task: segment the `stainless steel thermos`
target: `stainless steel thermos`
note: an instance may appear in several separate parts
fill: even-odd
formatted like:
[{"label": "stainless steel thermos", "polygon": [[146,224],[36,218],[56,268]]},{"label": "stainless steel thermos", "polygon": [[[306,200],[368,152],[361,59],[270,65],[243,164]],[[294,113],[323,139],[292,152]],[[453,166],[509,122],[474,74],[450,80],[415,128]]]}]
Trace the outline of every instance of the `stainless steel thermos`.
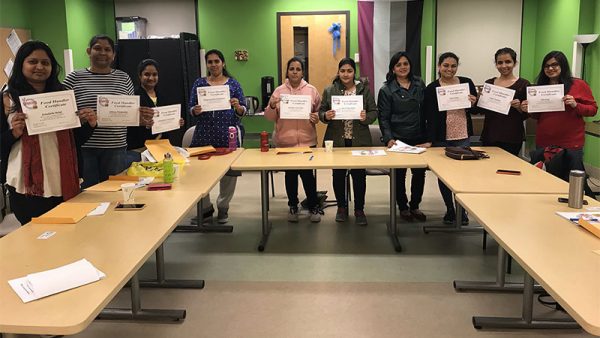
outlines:
[{"label": "stainless steel thermos", "polygon": [[569,188],[568,205],[570,208],[581,209],[583,204],[584,183],[585,177],[585,172],[580,170],[571,170],[569,177]]}]

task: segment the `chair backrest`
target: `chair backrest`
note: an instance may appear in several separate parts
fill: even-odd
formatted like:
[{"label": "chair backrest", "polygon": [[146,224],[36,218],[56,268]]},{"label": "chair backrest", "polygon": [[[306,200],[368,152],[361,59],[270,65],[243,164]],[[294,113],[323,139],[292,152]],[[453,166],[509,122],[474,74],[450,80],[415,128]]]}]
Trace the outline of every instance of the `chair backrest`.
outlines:
[{"label": "chair backrest", "polygon": [[190,147],[192,140],[192,139],[196,126],[192,126],[187,130],[186,131],[182,139],[182,147],[187,148],[185,147]]},{"label": "chair backrest", "polygon": [[379,125],[376,125],[373,124],[369,125],[369,130],[371,135],[372,143],[373,146],[380,146],[384,145],[382,139],[382,134]]}]

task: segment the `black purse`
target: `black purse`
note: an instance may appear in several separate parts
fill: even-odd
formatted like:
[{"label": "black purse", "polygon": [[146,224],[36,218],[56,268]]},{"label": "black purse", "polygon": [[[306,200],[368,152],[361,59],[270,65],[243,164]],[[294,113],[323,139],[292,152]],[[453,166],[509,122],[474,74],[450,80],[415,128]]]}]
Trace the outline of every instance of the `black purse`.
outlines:
[{"label": "black purse", "polygon": [[474,150],[469,147],[445,147],[445,155],[451,158],[458,160],[477,160],[485,158],[490,158],[484,151],[480,151]]}]

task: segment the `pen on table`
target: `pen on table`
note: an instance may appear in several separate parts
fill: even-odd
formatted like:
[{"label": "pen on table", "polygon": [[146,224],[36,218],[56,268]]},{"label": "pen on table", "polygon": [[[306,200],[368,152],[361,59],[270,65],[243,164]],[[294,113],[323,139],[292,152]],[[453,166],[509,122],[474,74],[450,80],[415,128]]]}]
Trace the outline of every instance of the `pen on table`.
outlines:
[{"label": "pen on table", "polygon": [[309,159],[309,161],[312,161],[314,157],[314,155],[311,155]]}]

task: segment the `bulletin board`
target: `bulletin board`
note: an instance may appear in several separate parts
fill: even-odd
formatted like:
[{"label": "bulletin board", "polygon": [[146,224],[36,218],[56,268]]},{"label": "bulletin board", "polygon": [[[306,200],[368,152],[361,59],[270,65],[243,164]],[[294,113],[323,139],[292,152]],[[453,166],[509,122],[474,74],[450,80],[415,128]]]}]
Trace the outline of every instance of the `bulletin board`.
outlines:
[{"label": "bulletin board", "polygon": [[[15,57],[12,53],[7,43],[6,44],[6,39],[14,28],[6,28],[0,27],[0,89],[8,80],[8,78],[4,71],[4,68],[10,58],[14,61]],[[29,30],[15,28],[17,35],[21,41],[23,43],[30,40],[31,34]]]}]

